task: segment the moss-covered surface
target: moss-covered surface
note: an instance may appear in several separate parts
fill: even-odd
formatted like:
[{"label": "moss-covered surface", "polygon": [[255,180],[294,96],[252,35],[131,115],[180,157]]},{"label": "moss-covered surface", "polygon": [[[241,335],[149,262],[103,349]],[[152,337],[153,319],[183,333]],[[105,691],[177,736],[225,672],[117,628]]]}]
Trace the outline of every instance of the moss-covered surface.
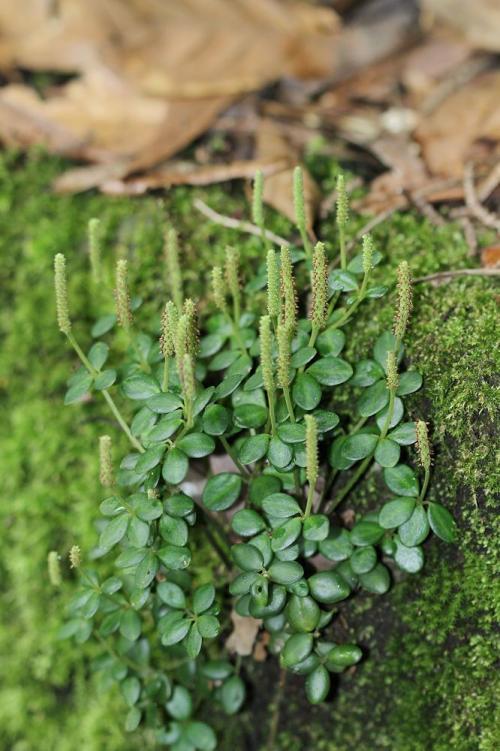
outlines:
[{"label": "moss-covered surface", "polygon": [[[53,253],[65,251],[71,271],[72,301],[82,338],[96,312],[96,295],[88,283],[84,233],[87,219],[96,214],[102,218],[109,267],[117,253],[130,257],[133,280],[139,282],[150,311],[164,293],[160,229],[165,213],[175,218],[184,242],[189,281],[194,288],[203,289],[203,270],[221,254],[226,243],[238,243],[247,259],[260,258],[259,242],[202,221],[192,208],[192,191],[178,188],[162,206],[153,197],[134,201],[93,196],[55,197],[47,189],[61,165],[36,153],[26,159],[10,154],[0,161],[1,335],[4,340],[0,364],[1,451],[0,470],[3,481],[0,605],[4,614],[0,631],[0,748],[18,751],[65,751],[76,747],[91,751],[123,751],[146,746],[141,738],[122,737],[123,700],[112,694],[100,694],[88,675],[88,660],[96,649],[90,643],[80,650],[55,638],[72,580],[57,593],[48,585],[45,562],[49,549],[64,551],[76,541],[85,549],[94,544],[94,523],[99,497],[94,446],[107,421],[99,404],[62,409],[62,396],[67,375],[74,362],[54,326],[51,267]],[[432,494],[455,512],[461,531],[459,546],[451,547],[435,540],[426,545],[427,563],[423,574],[398,582],[388,597],[360,598],[345,606],[338,630],[360,640],[370,657],[341,683],[332,703],[313,710],[302,701],[301,681],[289,680],[282,701],[276,749],[332,751],[387,749],[394,751],[492,751],[500,745],[495,718],[494,631],[499,599],[493,576],[498,567],[498,529],[494,511],[495,471],[494,439],[496,294],[493,282],[460,278],[438,286],[418,285],[407,356],[425,375],[425,389],[413,398],[411,409],[430,420],[436,449]],[[470,265],[463,238],[454,227],[437,229],[411,215],[397,216],[376,232],[376,240],[389,259],[384,273],[393,275],[397,261],[408,257],[417,276],[446,268]],[[225,723],[225,748],[264,748],[277,678],[276,665],[267,663],[248,675],[256,681],[248,711],[239,719]],[[391,322],[391,300],[371,302],[352,329],[349,347],[368,353],[375,334]],[[223,213],[242,211],[242,195],[216,188],[197,192]],[[369,508],[378,477],[373,473],[350,499],[348,506]],[[277,217],[273,229],[286,235],[290,227]],[[326,220],[322,234],[332,240],[332,223]]]}]

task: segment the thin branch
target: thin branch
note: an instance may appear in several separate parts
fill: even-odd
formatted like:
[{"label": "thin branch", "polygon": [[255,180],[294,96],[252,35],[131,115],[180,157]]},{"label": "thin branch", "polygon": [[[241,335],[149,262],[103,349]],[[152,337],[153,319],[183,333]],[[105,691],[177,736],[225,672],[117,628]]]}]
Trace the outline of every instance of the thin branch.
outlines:
[{"label": "thin branch", "polygon": [[[200,199],[196,198],[193,203],[194,207],[206,217],[215,223],[225,227],[231,229],[261,237],[262,235],[261,229],[255,225],[247,221],[238,220],[221,214],[212,209]],[[266,238],[278,245],[289,245],[289,241],[282,237],[268,230],[264,230]]]},{"label": "thin branch", "polygon": [[466,205],[472,215],[487,227],[500,231],[500,218],[490,212],[482,206],[477,195],[474,183],[474,166],[471,161],[464,166],[464,192]]},{"label": "thin branch", "polygon": [[486,269],[465,269],[439,272],[414,279],[412,283],[418,283],[456,277],[463,276],[500,276],[500,268],[490,268]]}]

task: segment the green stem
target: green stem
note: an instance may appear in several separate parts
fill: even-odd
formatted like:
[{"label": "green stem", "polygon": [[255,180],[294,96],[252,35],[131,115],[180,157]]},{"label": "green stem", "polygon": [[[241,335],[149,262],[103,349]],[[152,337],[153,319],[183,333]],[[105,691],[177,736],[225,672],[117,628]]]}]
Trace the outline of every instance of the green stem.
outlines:
[{"label": "green stem", "polygon": [[239,470],[242,475],[244,480],[248,482],[249,473],[248,469],[242,464],[234,452],[232,448],[227,440],[222,434],[219,438],[226,452],[230,457]]},{"label": "green stem", "polygon": [[346,323],[359,306],[364,299],[368,283],[369,277],[369,273],[365,273],[359,293],[356,299],[352,305],[346,310],[342,317],[333,323],[333,328],[338,328]]},{"label": "green stem", "polygon": [[[133,436],[126,422],[120,412],[116,404],[106,388],[101,391],[101,392],[117,421],[131,443],[140,453],[144,453],[145,450],[141,443]],[[81,349],[71,331],[67,336],[67,337],[78,356],[91,375],[94,377],[99,373],[92,365]]]},{"label": "green stem", "polygon": [[283,387],[283,392],[289,416],[292,423],[296,423],[293,405],[290,394],[290,391],[288,385],[285,387]]},{"label": "green stem", "polygon": [[347,496],[360,479],[368,467],[373,458],[373,452],[369,455],[368,455],[358,467],[347,484],[343,487],[336,498],[331,500],[325,508],[325,513],[328,514],[336,508]]},{"label": "green stem", "polygon": [[170,359],[167,355],[164,359],[163,375],[162,384],[162,391],[164,392],[168,391],[169,383],[169,373]]},{"label": "green stem", "polygon": [[311,513],[314,495],[315,486],[313,484],[309,484],[306,506],[304,513],[304,519],[308,518]]},{"label": "green stem", "polygon": [[426,495],[430,479],[430,470],[426,468],[422,489],[419,495],[418,502],[422,503]]},{"label": "green stem", "polygon": [[312,259],[313,251],[312,245],[310,241],[305,227],[299,227],[299,230],[303,246],[307,256],[310,259]]},{"label": "green stem", "polygon": [[276,434],[276,423],[275,412],[274,397],[274,393],[266,392],[268,401],[269,411],[271,426],[271,431],[273,438]]},{"label": "green stem", "polygon": [[342,270],[346,270],[347,266],[346,243],[344,225],[339,225],[339,233],[340,255],[340,265]]}]

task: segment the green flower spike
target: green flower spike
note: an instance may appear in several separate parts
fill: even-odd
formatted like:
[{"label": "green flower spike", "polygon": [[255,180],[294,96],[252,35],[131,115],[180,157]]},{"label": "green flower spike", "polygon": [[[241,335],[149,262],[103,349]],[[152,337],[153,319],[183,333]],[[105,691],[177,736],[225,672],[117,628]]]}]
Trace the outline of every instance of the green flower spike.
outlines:
[{"label": "green flower spike", "polygon": [[56,587],[60,587],[62,582],[62,578],[60,564],[60,559],[58,553],[55,551],[50,551],[48,555],[47,561],[48,571],[49,580],[52,586]]},{"label": "green flower spike", "polygon": [[277,256],[274,250],[272,249],[268,251],[267,258],[267,298],[268,314],[275,320],[278,318],[280,310],[280,276]]},{"label": "green flower spike", "polygon": [[112,457],[111,448],[112,450],[112,443],[110,435],[102,435],[99,439],[100,478],[100,482],[103,487],[108,488],[114,485]]},{"label": "green flower spike", "polygon": [[79,545],[73,545],[69,551],[69,555],[70,567],[73,569],[78,569],[81,564],[81,551]]},{"label": "green flower spike", "polygon": [[288,246],[282,246],[281,251],[281,290],[282,300],[281,321],[289,332],[294,332],[296,327],[297,309],[297,300],[296,291],[293,268],[290,255],[290,251]]},{"label": "green flower spike", "polygon": [[398,280],[397,284],[398,300],[394,325],[394,333],[396,338],[399,343],[402,341],[407,327],[412,307],[412,285],[410,269],[407,262],[403,261],[398,267]]},{"label": "green flower spike", "polygon": [[122,259],[117,261],[116,272],[115,303],[118,323],[128,332],[133,321],[128,288],[128,264],[126,260]]},{"label": "green flower spike", "polygon": [[218,309],[222,312],[227,313],[226,288],[221,267],[214,267],[212,270],[212,289],[214,301]]},{"label": "green flower spike", "polygon": [[66,273],[66,260],[64,254],[58,253],[55,257],[54,261],[56,305],[57,316],[58,324],[60,331],[66,335],[69,335],[71,331],[71,321],[69,315]]},{"label": "green flower spike", "polygon": [[317,426],[316,419],[310,414],[305,415],[306,433],[306,476],[309,485],[305,517],[309,516],[311,512],[315,487],[317,482],[319,469],[318,460],[318,447]]},{"label": "green flower spike", "polygon": [[387,354],[387,387],[390,391],[395,393],[397,391],[399,383],[399,379],[397,365],[397,360],[396,355],[394,351],[389,351]]},{"label": "green flower spike", "polygon": [[323,243],[318,242],[314,249],[311,284],[312,290],[312,301],[310,317],[311,317],[313,329],[316,333],[324,327],[327,319],[328,287],[328,270],[325,249]]},{"label": "green flower spike", "polygon": [[226,252],[226,259],[225,268],[227,284],[233,300],[233,311],[236,324],[238,324],[240,316],[241,301],[240,274],[240,262],[239,253],[236,249],[227,247]]}]

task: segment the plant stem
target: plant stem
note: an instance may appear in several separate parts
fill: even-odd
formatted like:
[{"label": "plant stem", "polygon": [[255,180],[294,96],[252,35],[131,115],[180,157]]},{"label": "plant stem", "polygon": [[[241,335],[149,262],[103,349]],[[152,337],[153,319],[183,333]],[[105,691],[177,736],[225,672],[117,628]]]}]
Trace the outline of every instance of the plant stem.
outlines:
[{"label": "plant stem", "polygon": [[430,470],[426,468],[422,489],[419,495],[418,502],[422,503],[426,495],[430,479]]},{"label": "plant stem", "polygon": [[304,513],[304,519],[309,518],[312,508],[315,486],[309,483],[307,498],[306,505]]},{"label": "plant stem", "polygon": [[[106,388],[101,391],[101,392],[117,421],[131,443],[140,453],[144,453],[145,450],[141,443],[133,436],[126,422],[120,412],[116,404]],[[71,331],[67,336],[67,337],[81,361],[91,375],[95,377],[98,373],[81,349]]]},{"label": "plant stem", "polygon": [[164,392],[168,391],[169,381],[169,374],[170,358],[165,356],[164,361],[163,373],[162,386],[162,391]]},{"label": "plant stem", "polygon": [[289,416],[292,423],[295,423],[295,417],[292,400],[291,401],[290,391],[288,386],[283,387],[283,392]]},{"label": "plant stem", "polygon": [[343,225],[339,225],[339,233],[340,255],[340,265],[342,270],[345,270],[347,266],[346,245],[345,231]]},{"label": "plant stem", "polygon": [[286,682],[287,674],[285,669],[281,668],[278,686],[275,696],[275,701],[273,713],[271,720],[269,734],[266,746],[266,751],[275,751],[276,745],[276,739],[279,726],[280,714],[280,707]]},{"label": "plant stem", "polygon": [[329,502],[325,508],[325,514],[328,514],[336,508],[347,496],[360,479],[368,467],[373,457],[373,452],[369,455],[368,455],[358,467],[347,484],[342,488],[337,497]]},{"label": "plant stem", "polygon": [[243,477],[245,481],[248,481],[249,472],[247,468],[242,464],[234,452],[232,448],[227,440],[222,434],[219,438],[226,452],[230,457],[239,470]]}]

